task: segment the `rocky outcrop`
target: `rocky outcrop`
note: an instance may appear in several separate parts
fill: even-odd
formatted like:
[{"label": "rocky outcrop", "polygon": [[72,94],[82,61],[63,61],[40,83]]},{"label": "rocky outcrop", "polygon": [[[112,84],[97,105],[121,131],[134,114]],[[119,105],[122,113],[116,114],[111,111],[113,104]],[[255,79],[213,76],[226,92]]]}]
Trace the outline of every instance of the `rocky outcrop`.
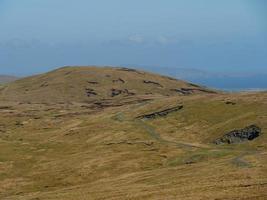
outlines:
[{"label": "rocky outcrop", "polygon": [[90,84],[95,84],[93,85],[100,84],[96,81],[86,81]]},{"label": "rocky outcrop", "polygon": [[193,87],[200,88],[201,88],[199,85],[191,83],[188,83],[188,85]]},{"label": "rocky outcrop", "polygon": [[143,73],[137,70],[129,68],[119,68],[118,70],[122,71],[133,72],[137,73],[138,74],[143,74]]},{"label": "rocky outcrop", "polygon": [[236,105],[236,103],[231,101],[226,101],[225,104],[228,105]]},{"label": "rocky outcrop", "polygon": [[179,93],[183,95],[187,95],[194,94],[196,92],[211,93],[217,93],[214,91],[209,90],[198,88],[181,88],[177,89],[172,89],[170,90],[178,93]]},{"label": "rocky outcrop", "polygon": [[111,89],[111,97],[114,97],[119,95],[123,93],[123,91],[118,89]]},{"label": "rocky outcrop", "polygon": [[125,82],[123,79],[119,78],[114,80],[113,79],[113,83],[120,83],[124,84]]},{"label": "rocky outcrop", "polygon": [[158,117],[162,117],[166,116],[171,113],[176,112],[179,110],[181,110],[183,107],[183,105],[181,105],[171,108],[156,112],[155,112],[148,114],[143,115],[136,117],[139,119],[154,119]]},{"label": "rocky outcrop", "polygon": [[45,83],[42,83],[40,87],[47,87],[49,84],[47,82],[43,82]]},{"label": "rocky outcrop", "polygon": [[88,97],[92,96],[96,96],[98,94],[93,90],[95,89],[88,88],[84,89],[86,90],[86,93]]},{"label": "rocky outcrop", "polygon": [[161,87],[163,87],[160,83],[152,81],[146,80],[144,80],[143,83],[147,84],[151,84]]},{"label": "rocky outcrop", "polygon": [[114,97],[119,95],[124,94],[128,96],[131,96],[136,94],[133,92],[131,92],[127,89],[119,90],[121,89],[111,89],[111,97]]},{"label": "rocky outcrop", "polygon": [[260,136],[261,132],[261,130],[258,126],[254,125],[250,125],[252,126],[244,127],[246,128],[238,130],[234,130],[226,134],[222,137],[215,140],[214,143],[217,144],[228,144],[241,143],[243,142],[252,140]]}]

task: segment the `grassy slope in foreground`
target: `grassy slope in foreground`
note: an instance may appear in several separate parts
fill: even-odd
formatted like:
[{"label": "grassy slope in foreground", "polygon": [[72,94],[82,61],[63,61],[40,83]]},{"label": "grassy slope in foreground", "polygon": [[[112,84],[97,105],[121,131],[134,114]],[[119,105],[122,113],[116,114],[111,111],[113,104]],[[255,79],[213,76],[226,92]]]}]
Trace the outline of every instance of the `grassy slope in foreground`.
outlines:
[{"label": "grassy slope in foreground", "polygon": [[[98,106],[94,102],[84,103],[24,103],[5,101],[1,101],[0,118],[0,198],[6,200],[17,199],[21,200],[46,199],[82,200],[87,199],[216,199],[266,199],[267,179],[267,139],[266,135],[267,125],[267,93],[213,94],[195,94],[188,95],[151,95],[149,101],[139,101],[129,104]],[[262,135],[251,142],[233,145],[215,145],[211,142],[230,130],[243,127],[251,124],[256,124],[262,128]],[[183,104],[183,108],[167,115],[145,120],[137,117],[171,108]],[[118,96],[120,101],[129,97]],[[236,104],[225,104],[230,101]],[[112,99],[115,103],[119,99]],[[144,97],[140,95],[139,100]]]}]

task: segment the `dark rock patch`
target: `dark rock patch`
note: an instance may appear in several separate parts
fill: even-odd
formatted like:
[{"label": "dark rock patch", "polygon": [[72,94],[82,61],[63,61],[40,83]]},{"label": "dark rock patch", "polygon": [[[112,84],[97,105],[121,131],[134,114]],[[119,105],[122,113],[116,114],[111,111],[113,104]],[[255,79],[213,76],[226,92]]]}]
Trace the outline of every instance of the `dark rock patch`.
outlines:
[{"label": "dark rock patch", "polygon": [[98,94],[93,90],[95,89],[88,88],[84,89],[86,90],[86,93],[88,97],[92,96],[96,96]]},{"label": "dark rock patch", "polygon": [[43,84],[42,83],[40,87],[47,87],[48,85],[47,81],[46,83],[45,81]]},{"label": "dark rock patch", "polygon": [[145,80],[142,82],[146,84],[152,84],[160,87],[164,87],[159,83],[153,81]]},{"label": "dark rock patch", "polygon": [[89,108],[93,108],[102,109],[109,107],[119,107],[123,105],[123,104],[118,103],[116,104],[115,104],[111,102],[95,102],[92,107]]},{"label": "dark rock patch", "polygon": [[182,88],[180,89],[171,89],[170,91],[176,92],[180,94],[187,95],[194,93],[191,91],[185,90]]},{"label": "dark rock patch", "polygon": [[100,84],[98,82],[94,81],[86,81],[90,84],[95,84],[93,85],[98,84]]},{"label": "dark rock patch", "polygon": [[119,68],[118,70],[122,71],[133,72],[140,74],[144,74],[143,73],[137,70],[128,68]]},{"label": "dark rock patch", "polygon": [[125,89],[124,92],[126,94],[129,96],[132,96],[136,94],[133,92],[131,92],[127,89]]},{"label": "dark rock patch", "polygon": [[113,97],[123,94],[127,94],[125,95],[130,96],[135,95],[135,93],[131,92],[127,89],[122,90],[118,89],[111,89],[111,97]]},{"label": "dark rock patch", "polygon": [[210,90],[206,89],[197,89],[197,88],[193,90],[203,92],[205,93],[216,94],[218,93],[215,91]]},{"label": "dark rock patch", "polygon": [[200,88],[200,86],[192,83],[188,83],[189,86],[194,86],[192,87]]},{"label": "dark rock patch", "polygon": [[234,130],[226,134],[222,137],[215,140],[214,143],[218,145],[219,144],[229,144],[240,143],[252,140],[260,136],[261,132],[261,130],[258,126],[254,125],[252,125],[247,127],[246,127],[242,129],[236,130]]},{"label": "dark rock patch", "polygon": [[225,104],[230,105],[236,105],[236,103],[231,101],[226,101]]},{"label": "dark rock patch", "polygon": [[178,81],[178,79],[171,77],[167,76],[163,76],[161,77],[166,78],[173,81]]},{"label": "dark rock patch", "polygon": [[9,110],[13,108],[10,106],[0,106],[0,110],[7,110],[8,109]]},{"label": "dark rock patch", "polygon": [[194,94],[196,92],[212,93],[216,93],[215,91],[205,90],[207,89],[195,88],[181,88],[179,89],[172,89],[170,90],[178,93],[179,93],[183,95],[187,95]]},{"label": "dark rock patch", "polygon": [[72,71],[68,71],[70,72],[66,72],[65,75],[68,75],[72,73]]},{"label": "dark rock patch", "polygon": [[115,80],[113,80],[113,83],[125,83],[125,81],[123,79],[119,78]]},{"label": "dark rock patch", "polygon": [[148,141],[120,141],[116,142],[109,142],[104,144],[107,145],[118,145],[122,144],[133,145],[142,144],[147,146],[151,146],[155,143]]},{"label": "dark rock patch", "polygon": [[122,94],[122,90],[115,89],[111,89],[111,97],[114,97],[119,95]]},{"label": "dark rock patch", "polygon": [[17,126],[24,126],[24,124],[22,122],[18,121],[16,121],[15,124]]},{"label": "dark rock patch", "polygon": [[139,119],[154,119],[158,117],[162,117],[166,116],[171,113],[176,112],[182,109],[183,107],[183,105],[181,105],[171,108],[156,112],[155,112],[148,114],[143,115],[136,117]]}]

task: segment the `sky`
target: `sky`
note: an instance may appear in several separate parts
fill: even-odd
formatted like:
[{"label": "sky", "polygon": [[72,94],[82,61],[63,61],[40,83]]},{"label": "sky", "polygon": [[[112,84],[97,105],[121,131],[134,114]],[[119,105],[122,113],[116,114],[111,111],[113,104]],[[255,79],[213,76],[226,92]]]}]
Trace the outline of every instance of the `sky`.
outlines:
[{"label": "sky", "polygon": [[51,70],[61,66],[86,65],[131,66],[148,66],[152,70],[157,67],[168,70],[182,68],[208,71],[213,73],[244,74],[254,73],[267,74],[267,0],[261,0],[144,0],[29,0],[0,0],[0,74],[6,74],[24,76]]}]

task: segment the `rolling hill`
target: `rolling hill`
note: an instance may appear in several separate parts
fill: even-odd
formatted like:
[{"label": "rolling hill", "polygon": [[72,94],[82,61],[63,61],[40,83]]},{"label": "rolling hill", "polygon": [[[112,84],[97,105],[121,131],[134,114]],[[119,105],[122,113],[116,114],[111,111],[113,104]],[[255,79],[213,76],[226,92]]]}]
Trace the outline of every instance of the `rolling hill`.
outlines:
[{"label": "rolling hill", "polygon": [[113,200],[166,199],[266,199],[267,181],[267,92],[224,93],[165,76],[124,68],[98,67],[65,67],[48,73],[22,79],[5,85],[0,92],[0,199],[7,200],[48,200],[62,200],[109,199]]},{"label": "rolling hill", "polygon": [[162,96],[183,95],[199,93],[215,93],[214,91],[189,83],[179,80],[142,71],[125,68],[119,68],[105,67],[101,68],[95,67],[64,67],[48,73],[21,79],[10,84],[2,90],[2,94],[6,99],[11,100],[38,102],[91,102],[97,100],[109,99],[134,98],[138,96]]}]

